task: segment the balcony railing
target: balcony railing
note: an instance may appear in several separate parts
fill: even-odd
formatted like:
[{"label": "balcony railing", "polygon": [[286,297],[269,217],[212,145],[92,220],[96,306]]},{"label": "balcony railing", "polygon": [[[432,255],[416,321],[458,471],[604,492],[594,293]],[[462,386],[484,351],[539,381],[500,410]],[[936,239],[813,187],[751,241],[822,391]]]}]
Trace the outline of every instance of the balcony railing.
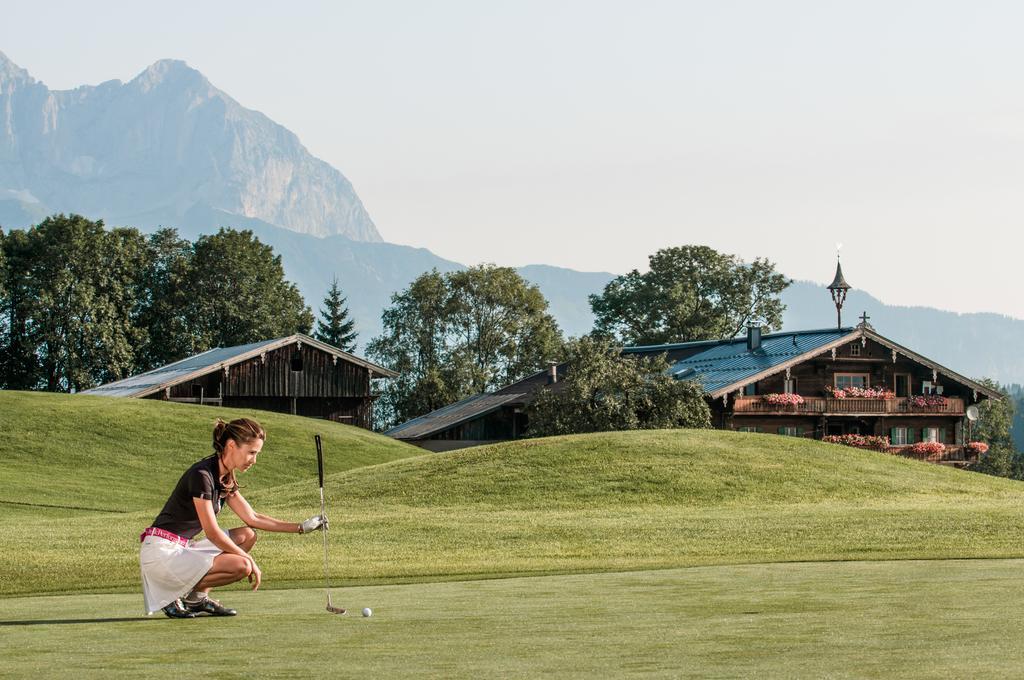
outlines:
[{"label": "balcony railing", "polygon": [[735,414],[804,414],[817,415],[834,414],[839,415],[848,414],[911,415],[963,415],[965,411],[964,399],[953,397],[946,397],[943,403],[920,407],[912,405],[909,398],[878,399],[850,398],[839,399],[823,397],[804,397],[804,403],[793,405],[779,405],[767,403],[759,396],[742,396],[736,398],[733,410]]}]

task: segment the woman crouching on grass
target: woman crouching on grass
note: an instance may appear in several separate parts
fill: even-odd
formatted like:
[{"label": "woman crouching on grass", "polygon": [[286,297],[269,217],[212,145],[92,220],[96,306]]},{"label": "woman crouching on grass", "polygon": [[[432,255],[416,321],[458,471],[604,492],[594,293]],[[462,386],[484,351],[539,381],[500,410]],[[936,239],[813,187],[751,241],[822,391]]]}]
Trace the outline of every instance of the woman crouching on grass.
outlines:
[{"label": "woman crouching on grass", "polygon": [[[254,591],[260,586],[261,572],[250,552],[257,539],[255,529],[278,532],[304,533],[326,527],[326,518],[317,515],[301,523],[286,522],[255,512],[241,494],[235,476],[238,471],[244,472],[253,466],[266,438],[264,429],[254,420],[243,418],[226,423],[219,418],[213,431],[214,455],[198,461],[183,474],[159,515],[141,537],[140,561],[146,610],[149,615],[161,609],[170,618],[192,618],[203,612],[216,616],[234,616],[237,612],[208,597],[211,588],[232,583],[248,578]],[[246,526],[224,531],[216,522],[223,500]],[[191,539],[202,530],[207,538],[197,542]]]}]

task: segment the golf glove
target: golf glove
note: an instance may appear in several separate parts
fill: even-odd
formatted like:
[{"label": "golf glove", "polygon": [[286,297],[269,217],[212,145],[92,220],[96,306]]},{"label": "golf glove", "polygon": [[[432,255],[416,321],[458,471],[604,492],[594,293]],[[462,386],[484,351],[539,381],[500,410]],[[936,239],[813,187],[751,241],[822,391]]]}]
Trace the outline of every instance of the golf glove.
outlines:
[{"label": "golf glove", "polygon": [[326,516],[317,515],[306,520],[300,524],[301,532],[299,533],[307,533],[319,529],[326,529],[328,525]]}]

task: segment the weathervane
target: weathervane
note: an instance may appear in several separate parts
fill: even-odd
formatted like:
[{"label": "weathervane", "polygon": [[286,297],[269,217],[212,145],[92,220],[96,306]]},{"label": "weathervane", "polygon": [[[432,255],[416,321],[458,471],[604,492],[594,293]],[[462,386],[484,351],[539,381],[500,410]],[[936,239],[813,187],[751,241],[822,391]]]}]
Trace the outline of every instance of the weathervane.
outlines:
[{"label": "weathervane", "polygon": [[841,316],[841,310],[846,298],[847,292],[851,287],[846,281],[843,275],[840,262],[840,252],[842,247],[842,243],[837,243],[836,247],[837,257],[837,267],[835,277],[829,288],[832,298],[837,310],[837,328],[842,329]]}]

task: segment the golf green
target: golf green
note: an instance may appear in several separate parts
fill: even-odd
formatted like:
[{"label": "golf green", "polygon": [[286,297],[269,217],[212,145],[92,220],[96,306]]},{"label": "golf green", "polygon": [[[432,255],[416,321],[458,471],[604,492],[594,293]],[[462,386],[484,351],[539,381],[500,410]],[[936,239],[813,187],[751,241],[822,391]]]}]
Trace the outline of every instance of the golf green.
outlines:
[{"label": "golf green", "polygon": [[[74,667],[76,678],[178,676],[195,671],[222,677],[695,677],[819,677],[846,678],[1009,677],[1019,675],[1024,646],[1024,631],[1017,621],[1024,599],[1020,583],[1021,559],[767,564],[347,588],[334,591],[334,600],[355,610],[343,618],[326,612],[323,589],[221,592],[224,601],[240,610],[238,618],[181,620],[141,616],[141,595],[77,595],[0,599],[0,646],[4,675],[33,678],[64,676]],[[357,611],[367,605],[375,610],[372,618],[362,618]]]}]

